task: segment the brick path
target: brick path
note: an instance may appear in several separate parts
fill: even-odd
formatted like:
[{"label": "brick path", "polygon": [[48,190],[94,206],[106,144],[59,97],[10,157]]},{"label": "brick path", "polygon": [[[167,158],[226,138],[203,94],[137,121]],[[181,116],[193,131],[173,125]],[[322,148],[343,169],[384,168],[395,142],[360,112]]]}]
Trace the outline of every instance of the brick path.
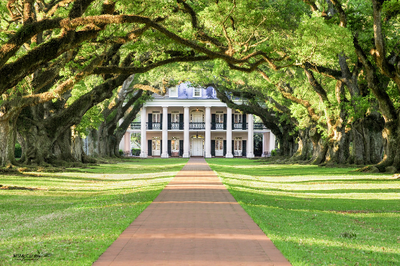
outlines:
[{"label": "brick path", "polygon": [[97,266],[106,265],[245,265],[291,265],[269,239],[235,200],[210,168],[203,158],[192,158],[159,195],[100,257],[93,265]]}]

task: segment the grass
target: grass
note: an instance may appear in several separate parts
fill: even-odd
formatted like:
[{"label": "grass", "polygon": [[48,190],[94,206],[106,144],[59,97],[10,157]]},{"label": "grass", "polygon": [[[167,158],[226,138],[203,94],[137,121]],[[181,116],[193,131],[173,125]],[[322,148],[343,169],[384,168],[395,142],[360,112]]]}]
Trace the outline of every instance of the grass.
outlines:
[{"label": "grass", "polygon": [[370,175],[356,172],[351,168],[322,168],[317,166],[303,165],[285,165],[267,164],[259,160],[237,159],[206,159],[210,166],[219,175],[230,192],[246,211],[294,266],[305,265],[400,265],[400,179],[395,179],[390,175],[378,174]]},{"label": "grass", "polygon": [[84,169],[68,169],[64,172],[55,173],[37,172],[18,175],[13,174],[5,175],[0,174],[0,184],[4,187],[24,187],[35,188],[35,190],[8,190],[0,189],[0,265],[91,265],[122,232],[154,199],[175,174],[180,170],[187,161],[186,159],[135,159],[126,160],[122,163],[102,165]]}]

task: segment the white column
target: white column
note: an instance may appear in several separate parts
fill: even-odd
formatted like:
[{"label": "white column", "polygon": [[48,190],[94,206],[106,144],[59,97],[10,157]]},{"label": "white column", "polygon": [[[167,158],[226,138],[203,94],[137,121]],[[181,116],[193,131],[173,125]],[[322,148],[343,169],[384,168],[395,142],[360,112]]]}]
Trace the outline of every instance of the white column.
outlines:
[{"label": "white column", "polygon": [[233,158],[232,149],[232,110],[231,108],[227,108],[227,122],[226,141],[227,145],[226,150],[226,158]]},{"label": "white column", "polygon": [[124,155],[129,155],[127,156],[131,155],[131,134],[130,132],[126,132],[124,135]]},{"label": "white column", "polygon": [[189,149],[190,145],[189,126],[190,117],[189,112],[189,107],[184,107],[184,143],[184,147],[183,158],[189,158],[190,156]]},{"label": "white column", "polygon": [[271,151],[275,149],[275,136],[271,131],[270,134],[270,138],[269,149],[269,153],[271,153]]},{"label": "white column", "polygon": [[262,150],[261,157],[265,157],[266,155],[265,156],[266,149],[265,151],[266,139],[266,133],[263,133],[262,136]]},{"label": "white column", "polygon": [[267,157],[271,155],[270,152],[271,151],[270,148],[270,140],[271,132],[265,132],[263,135],[263,140],[264,138],[263,145],[264,143],[263,150],[263,154],[265,154],[264,157]]},{"label": "white column", "polygon": [[[125,133],[121,140],[119,144],[119,150],[120,150],[124,151],[125,135]],[[118,122],[119,125],[121,125],[123,121],[123,119],[120,119]]]},{"label": "white column", "polygon": [[119,144],[119,150],[124,150],[125,136],[126,135],[124,135],[121,140]]},{"label": "white column", "polygon": [[205,158],[209,158],[213,157],[211,155],[211,109],[210,107],[206,107],[205,118]]},{"label": "white column", "polygon": [[142,107],[141,114],[141,152],[140,157],[143,158],[147,158],[147,140],[146,131],[147,133],[146,118],[147,114],[146,111],[146,107]]},{"label": "white column", "polygon": [[163,110],[162,127],[162,151],[161,158],[167,158],[169,157],[168,152],[168,107],[163,106]]},{"label": "white column", "polygon": [[247,158],[254,158],[253,147],[254,140],[253,142],[254,135],[253,120],[253,116],[252,114],[248,114],[247,116],[248,126],[248,133],[247,150]]}]

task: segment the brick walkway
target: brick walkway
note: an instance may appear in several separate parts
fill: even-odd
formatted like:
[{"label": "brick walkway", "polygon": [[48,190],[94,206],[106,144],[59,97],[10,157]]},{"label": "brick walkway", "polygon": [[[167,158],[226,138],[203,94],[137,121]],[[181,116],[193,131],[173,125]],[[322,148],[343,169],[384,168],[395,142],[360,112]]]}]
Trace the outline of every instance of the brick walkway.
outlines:
[{"label": "brick walkway", "polygon": [[291,265],[235,200],[210,168],[203,158],[192,158],[159,195],[100,257],[93,265],[221,265]]}]

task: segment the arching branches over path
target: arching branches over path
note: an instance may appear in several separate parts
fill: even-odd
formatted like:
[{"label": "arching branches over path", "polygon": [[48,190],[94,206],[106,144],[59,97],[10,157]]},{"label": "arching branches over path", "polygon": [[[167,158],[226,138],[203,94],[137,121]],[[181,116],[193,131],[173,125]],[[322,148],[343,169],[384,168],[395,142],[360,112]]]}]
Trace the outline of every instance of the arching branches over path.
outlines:
[{"label": "arching branches over path", "polygon": [[[164,65],[179,62],[215,61],[211,75],[217,77],[230,71],[249,76],[247,87],[258,88],[262,93],[246,91],[246,85],[239,89],[250,97],[258,97],[289,117],[286,121],[295,127],[317,133],[328,142],[329,151],[326,159],[338,162],[375,163],[380,154],[369,152],[373,143],[364,141],[363,154],[346,155],[345,139],[348,135],[354,146],[358,139],[367,140],[365,128],[374,120],[375,136],[380,132],[379,115],[384,117],[385,159],[376,166],[383,172],[388,167],[400,169],[400,151],[396,148],[400,142],[400,123],[398,101],[400,93],[399,51],[396,36],[399,5],[396,1],[343,1],[339,0],[319,1],[308,0],[290,1],[232,1],[228,0],[210,1],[165,1],[71,0],[56,1],[40,0],[11,0],[1,2],[0,45],[0,129],[2,133],[0,141],[0,166],[14,161],[12,151],[16,136],[16,123],[20,116],[36,122],[31,125],[41,125],[52,134],[50,143],[57,142],[56,130],[42,121],[56,121],[61,123],[60,129],[75,126],[92,107],[115,95],[117,88],[132,74],[145,73]],[[75,112],[76,117],[64,117],[74,112],[69,107],[82,103]],[[221,94],[230,87],[220,86]],[[250,101],[255,111],[260,107]],[[258,72],[257,82],[251,81]],[[290,102],[284,112],[284,102]],[[377,105],[380,113],[373,111]]]}]

